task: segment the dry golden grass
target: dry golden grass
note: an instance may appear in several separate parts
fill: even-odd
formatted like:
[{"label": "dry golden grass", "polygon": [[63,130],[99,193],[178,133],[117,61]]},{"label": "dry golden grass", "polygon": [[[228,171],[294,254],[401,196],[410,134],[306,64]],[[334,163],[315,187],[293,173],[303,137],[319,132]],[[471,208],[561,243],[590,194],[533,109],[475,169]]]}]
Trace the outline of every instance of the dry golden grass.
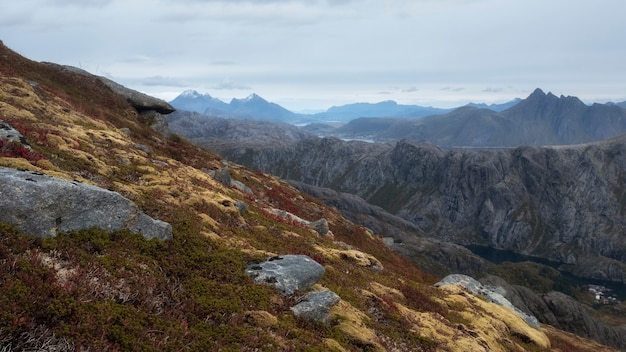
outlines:
[{"label": "dry golden grass", "polygon": [[[187,300],[193,301],[166,318],[151,315],[138,305],[115,305],[114,299],[91,298],[103,307],[146,316],[145,321],[159,321],[172,336],[172,349],[194,343],[198,346],[211,346],[211,338],[236,346],[286,350],[381,351],[388,350],[496,351],[549,350],[551,339],[559,352],[565,347],[595,346],[588,341],[546,327],[547,334],[532,328],[510,311],[472,296],[457,288],[434,289],[430,286],[437,279],[423,273],[388,248],[368,231],[343,219],[336,211],[302,194],[278,179],[234,165],[229,166],[232,176],[252,189],[252,195],[224,186],[205,171],[221,169],[224,165],[219,158],[176,137],[166,138],[152,131],[126,103],[95,81],[62,73],[50,67],[25,60],[0,45],[0,118],[14,125],[45,159],[31,161],[19,158],[0,157],[0,166],[43,172],[53,176],[92,184],[114,190],[134,201],[149,215],[173,223],[175,242],[169,249],[186,258],[167,257],[172,254],[144,243],[142,251],[118,254],[118,260],[129,262],[119,270],[125,277],[113,277],[116,265],[96,253],[91,260],[104,263],[97,271],[111,275],[92,280],[95,289],[108,287],[112,296],[122,296],[138,278],[131,275],[131,269],[142,273],[144,282],[164,280],[165,270],[173,260],[180,260],[182,267],[172,267],[164,285],[171,291],[145,300],[159,303],[167,298],[174,307]],[[295,321],[288,309],[291,298],[276,296],[261,300],[266,291],[241,278],[245,264],[230,257],[259,260],[287,252],[307,253],[327,267],[326,275],[317,289],[327,288],[339,293],[343,298],[331,311],[331,327],[311,326]],[[51,272],[57,283],[67,284],[67,275],[78,275],[85,270],[68,254],[36,249],[24,255]],[[137,340],[154,349],[167,348],[166,339],[148,338],[155,331],[136,328],[137,332],[123,342],[107,329],[104,316],[101,340],[92,341],[94,348],[122,349]],[[322,238],[311,229],[268,217],[265,207],[284,209],[308,220],[327,219],[335,238]],[[58,332],[80,340],[92,332],[82,334],[74,321],[59,321]],[[230,341],[219,333],[224,331],[246,337],[246,342]],[[245,203],[249,210],[244,215],[233,205],[236,201]],[[217,273],[206,268],[212,265],[224,271]],[[198,263],[196,258],[216,261],[212,263]],[[113,247],[120,244],[99,239]],[[251,292],[247,298],[239,298],[245,292]],[[150,256],[166,258],[160,262]]]}]

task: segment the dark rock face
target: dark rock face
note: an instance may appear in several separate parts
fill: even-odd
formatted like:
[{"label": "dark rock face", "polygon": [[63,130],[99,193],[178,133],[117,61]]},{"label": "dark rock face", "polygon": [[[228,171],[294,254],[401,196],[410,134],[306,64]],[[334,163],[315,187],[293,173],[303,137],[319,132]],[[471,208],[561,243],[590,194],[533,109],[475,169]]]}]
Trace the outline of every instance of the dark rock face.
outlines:
[{"label": "dark rock face", "polygon": [[415,224],[392,214],[377,206],[371,205],[361,198],[353,194],[337,192],[331,189],[318,187],[295,181],[290,181],[291,185],[303,192],[311,195],[338,209],[344,217],[367,228],[376,235],[386,238],[389,247],[414,261],[421,269],[438,276],[445,276],[452,273],[461,273],[477,277],[487,271],[488,263],[464,247],[448,242],[443,242],[429,237]]},{"label": "dark rock face", "polygon": [[366,201],[414,224],[430,237],[459,244],[478,244],[540,257],[567,264],[567,270],[580,277],[626,282],[626,204],[626,136],[601,143],[563,147],[524,147],[496,150],[469,150],[461,149],[445,152],[434,146],[403,141],[393,145],[343,141],[334,138],[308,139],[286,146],[255,151],[250,149],[223,154],[227,158],[281,177],[357,195]]},{"label": "dark rock face", "polygon": [[303,301],[291,308],[292,311],[296,317],[328,324],[329,322],[330,309],[340,301],[340,297],[332,291],[326,290],[322,291],[316,291],[310,292],[304,297]]},{"label": "dark rock face", "polygon": [[164,101],[125,87],[113,81],[103,77],[96,77],[101,81],[112,90],[112,91],[125,97],[130,104],[139,112],[154,111],[160,114],[168,114],[174,112],[175,110],[171,105]]},{"label": "dark rock face", "polygon": [[94,227],[110,231],[114,231],[127,228],[133,232],[142,234],[146,239],[155,238],[165,240],[173,238],[171,225],[165,222],[153,219],[141,211],[134,203],[117,193],[93,186],[60,179],[38,173],[20,171],[8,168],[0,167],[0,220],[14,225],[24,232],[40,237],[54,236],[58,233]]},{"label": "dark rock face", "polygon": [[250,265],[246,270],[247,274],[252,277],[257,284],[269,284],[274,286],[285,294],[290,295],[299,290],[306,290],[319,281],[322,277],[325,271],[324,267],[306,255],[284,255],[270,258],[267,261],[257,264]]}]

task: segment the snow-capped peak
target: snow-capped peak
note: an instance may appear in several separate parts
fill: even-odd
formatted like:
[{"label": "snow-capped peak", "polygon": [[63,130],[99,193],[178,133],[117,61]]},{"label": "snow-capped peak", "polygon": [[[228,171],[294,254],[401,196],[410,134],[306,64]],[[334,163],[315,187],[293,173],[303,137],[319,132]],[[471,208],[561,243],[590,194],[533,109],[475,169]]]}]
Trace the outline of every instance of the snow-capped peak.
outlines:
[{"label": "snow-capped peak", "polygon": [[197,98],[201,96],[202,95],[195,90],[186,90],[180,94],[180,97],[191,98]]}]

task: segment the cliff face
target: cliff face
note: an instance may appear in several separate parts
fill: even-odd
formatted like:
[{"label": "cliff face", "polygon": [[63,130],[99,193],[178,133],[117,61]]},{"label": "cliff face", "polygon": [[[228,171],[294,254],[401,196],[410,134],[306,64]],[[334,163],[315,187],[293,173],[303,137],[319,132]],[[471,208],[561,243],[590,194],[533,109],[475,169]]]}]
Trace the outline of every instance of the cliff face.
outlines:
[{"label": "cliff face", "polygon": [[462,244],[479,244],[541,257],[567,264],[566,269],[581,277],[626,282],[626,219],[626,136],[600,143],[562,147],[523,147],[499,150],[455,150],[445,152],[431,145],[403,141],[393,145],[380,145],[357,142],[346,142],[336,139],[308,139],[283,148],[270,148],[245,154],[238,152],[224,152],[228,158],[279,176],[358,195],[369,202],[417,225],[430,237]]}]

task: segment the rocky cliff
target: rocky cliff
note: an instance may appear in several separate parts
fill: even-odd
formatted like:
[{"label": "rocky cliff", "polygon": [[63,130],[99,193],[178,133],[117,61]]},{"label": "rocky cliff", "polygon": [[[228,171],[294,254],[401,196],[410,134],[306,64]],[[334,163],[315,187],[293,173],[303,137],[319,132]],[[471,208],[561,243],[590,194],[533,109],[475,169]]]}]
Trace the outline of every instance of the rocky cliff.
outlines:
[{"label": "rocky cliff", "polygon": [[564,269],[583,277],[626,282],[626,239],[623,235],[626,228],[626,136],[600,143],[557,147],[522,147],[510,149],[480,151],[459,149],[446,152],[432,145],[405,141],[384,145],[313,138],[284,147],[270,148],[258,151],[233,151],[224,153],[228,158],[282,177],[358,195],[367,201],[415,224],[430,237],[461,244],[479,244],[541,257],[562,263]]}]

